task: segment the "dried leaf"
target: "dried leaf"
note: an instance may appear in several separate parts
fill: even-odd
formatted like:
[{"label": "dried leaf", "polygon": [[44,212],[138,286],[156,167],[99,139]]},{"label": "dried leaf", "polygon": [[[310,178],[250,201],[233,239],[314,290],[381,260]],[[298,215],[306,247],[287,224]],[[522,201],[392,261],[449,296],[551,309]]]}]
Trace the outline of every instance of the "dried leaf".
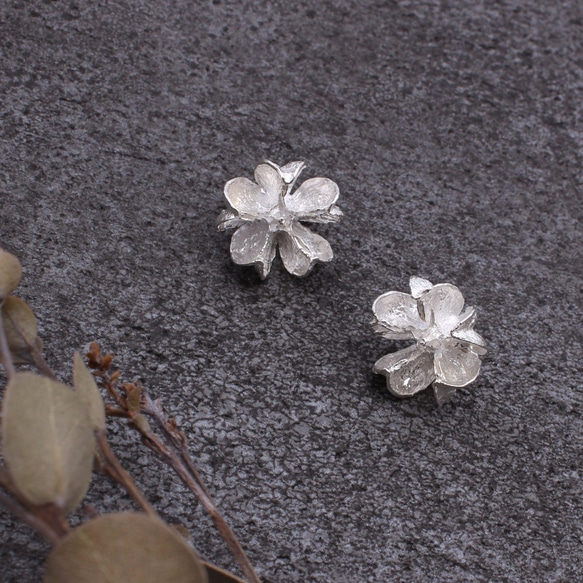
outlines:
[{"label": "dried leaf", "polygon": [[127,404],[128,410],[132,413],[139,413],[140,409],[140,402],[142,391],[142,387],[131,384],[126,388],[127,398]]},{"label": "dried leaf", "polygon": [[88,413],[90,422],[93,430],[105,429],[105,411],[103,399],[100,393],[93,376],[85,365],[81,356],[79,353],[75,353],[74,360],[73,374],[74,386],[77,393]]},{"label": "dried leaf", "polygon": [[206,573],[195,551],[176,533],[168,526],[159,520],[137,513],[114,513],[94,519],[73,531],[56,546],[49,557],[44,579],[44,583],[166,583],[208,583]]},{"label": "dried leaf", "polygon": [[28,305],[22,300],[14,296],[10,296],[6,298],[2,307],[2,320],[9,348],[15,364],[28,364],[33,363],[31,352],[32,347],[42,351],[42,343],[40,339],[37,335],[38,329],[35,315]]},{"label": "dried leaf", "polygon": [[22,275],[22,270],[21,265],[17,257],[1,249],[0,250],[0,302],[16,289],[20,282]]},{"label": "dried leaf", "polygon": [[21,495],[32,505],[54,504],[68,513],[78,505],[86,493],[91,477],[95,439],[84,406],[72,390],[60,383],[28,372],[16,374],[6,387],[2,412],[2,442],[4,458],[11,477]]},{"label": "dried leaf", "polygon": [[149,423],[146,417],[142,414],[139,414],[132,418],[131,422],[142,434],[147,434],[151,432],[151,428]]},{"label": "dried leaf", "polygon": [[245,583],[243,580],[235,576],[230,573],[219,568],[207,562],[203,562],[204,567],[206,568],[208,579],[208,583]]}]

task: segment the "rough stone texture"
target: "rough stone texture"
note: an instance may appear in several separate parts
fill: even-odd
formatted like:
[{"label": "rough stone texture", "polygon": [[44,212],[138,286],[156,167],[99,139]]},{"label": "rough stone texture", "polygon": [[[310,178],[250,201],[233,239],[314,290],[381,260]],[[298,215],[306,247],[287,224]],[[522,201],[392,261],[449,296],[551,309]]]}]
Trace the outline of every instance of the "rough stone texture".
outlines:
[{"label": "rough stone texture", "polygon": [[[52,2],[0,2],[0,244],[21,257],[25,274],[20,293],[37,311],[48,360],[63,380],[69,380],[73,353],[95,339],[114,352],[126,378],[141,378],[180,420],[202,473],[261,575],[269,582],[502,581],[576,581],[583,569],[582,277],[583,7],[579,1],[370,0],[305,2],[139,0]],[[214,230],[225,181],[237,175],[251,176],[256,163],[266,157],[280,163],[302,158],[309,165],[302,177],[327,176],[340,184],[344,223],[317,228],[331,243],[337,257],[302,280],[291,277],[277,264],[266,282],[228,260],[229,237]],[[372,301],[387,289],[406,290],[410,274],[456,284],[480,311],[476,330],[488,338],[490,350],[478,381],[440,410],[429,393],[399,402],[370,370],[376,359],[398,346],[371,333]],[[135,435],[111,421],[113,446],[167,519],[187,525],[199,550],[210,560],[232,569],[233,563],[207,517],[177,479],[138,444]],[[0,512],[0,568],[3,582],[37,582],[48,548],[26,528]],[[132,508],[130,500],[105,478],[96,477],[87,501],[103,512]]]}]

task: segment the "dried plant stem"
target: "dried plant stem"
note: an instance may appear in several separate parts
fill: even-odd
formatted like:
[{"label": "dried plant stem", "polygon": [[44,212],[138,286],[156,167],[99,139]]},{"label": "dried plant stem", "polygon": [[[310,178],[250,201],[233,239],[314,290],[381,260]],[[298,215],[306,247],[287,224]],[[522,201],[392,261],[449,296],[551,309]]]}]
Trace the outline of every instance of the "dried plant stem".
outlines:
[{"label": "dried plant stem", "polygon": [[[103,356],[98,343],[92,343],[88,355],[90,368],[97,369],[95,373],[116,405],[106,405],[106,414],[116,417],[126,418],[132,428],[139,432],[145,445],[154,452],[177,473],[184,483],[197,497],[209,515],[233,556],[250,583],[261,583],[259,578],[235,535],[221,514],[202,480],[188,451],[185,434],[178,429],[173,419],[168,418],[158,400],[152,400],[145,389],[139,384],[126,383],[118,389],[119,371],[110,372],[113,356],[110,354]],[[155,419],[163,433],[165,440],[154,433],[142,412]],[[99,446],[110,453],[113,460],[118,462],[110,451],[103,431],[98,437]],[[128,491],[132,493],[128,486],[113,475]],[[134,496],[140,505],[145,508]]]},{"label": "dried plant stem", "polygon": [[70,529],[69,523],[63,515],[61,510],[53,505],[48,505],[41,507],[28,507],[19,495],[5,466],[0,466],[0,486],[14,498],[9,497],[0,489],[0,504],[9,510],[12,514],[21,519],[37,531],[49,542],[53,544],[68,533]]},{"label": "dried plant stem", "polygon": [[[165,444],[157,435],[143,427],[135,427],[140,433],[146,446],[159,455],[177,473],[184,483],[197,497],[210,516],[229,549],[245,575],[251,583],[261,583],[259,578],[234,533],[220,513],[214,501],[209,494],[196,470],[192,474],[190,466],[195,464],[186,464],[182,458],[184,454],[180,447],[180,454]],[[147,397],[149,404],[144,408],[144,412],[149,413],[149,405],[153,402]],[[166,434],[172,435],[166,424],[162,425]]]},{"label": "dried plant stem", "polygon": [[7,509],[12,514],[30,526],[40,534],[52,545],[56,543],[61,537],[53,528],[43,520],[28,510],[15,500],[6,495],[1,489],[0,492],[0,505]]},{"label": "dried plant stem", "polygon": [[30,351],[34,364],[37,368],[43,375],[53,380],[58,380],[56,376],[52,371],[37,346],[29,346]]},{"label": "dried plant stem", "polygon": [[[16,372],[13,361],[12,356],[9,349],[5,331],[4,328],[2,317],[0,317],[0,356],[6,372],[7,377],[9,381],[13,378]],[[0,304],[0,313],[4,304],[3,300]]]},{"label": "dried plant stem", "polygon": [[182,460],[187,467],[189,472],[199,485],[203,492],[210,498],[211,497],[188,451],[186,439],[184,432],[178,430],[172,426],[159,401],[160,400],[152,400],[148,393],[144,392],[143,397],[144,405],[142,410],[155,419],[163,431],[166,438],[172,446],[180,452],[180,456]]},{"label": "dried plant stem", "polygon": [[121,465],[110,448],[106,435],[105,430],[100,430],[96,432],[97,446],[101,456],[101,469],[110,477],[119,483],[145,512],[151,516],[158,517],[158,514],[154,508],[148,501],[133,480],[131,476]]},{"label": "dried plant stem", "polygon": [[107,404],[105,404],[105,408],[106,414],[109,417],[117,417],[128,418],[128,414],[126,410]]},{"label": "dried plant stem", "polygon": [[64,515],[62,509],[50,504],[43,507],[41,507],[35,510],[35,515],[45,522],[50,524],[60,538],[66,536],[71,529],[68,521]]}]

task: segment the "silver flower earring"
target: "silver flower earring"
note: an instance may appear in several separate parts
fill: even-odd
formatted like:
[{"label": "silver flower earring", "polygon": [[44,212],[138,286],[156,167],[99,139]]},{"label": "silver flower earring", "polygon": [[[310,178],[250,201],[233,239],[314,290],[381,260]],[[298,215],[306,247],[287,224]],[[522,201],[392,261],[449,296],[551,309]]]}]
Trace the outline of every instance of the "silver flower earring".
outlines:
[{"label": "silver flower earring", "polygon": [[481,364],[480,356],[486,354],[485,341],[473,329],[476,319],[475,309],[471,307],[464,309],[464,299],[459,289],[451,284],[432,285],[428,280],[416,276],[410,278],[411,295],[393,290],[376,298],[372,308],[376,318],[373,324],[374,330],[385,337],[394,340],[416,340],[415,344],[409,347],[387,355],[378,360],[373,368],[373,372],[387,376],[388,391],[399,397],[408,397],[432,385],[439,406],[452,398],[457,388],[465,387],[477,378]]},{"label": "silver flower earring", "polygon": [[305,227],[301,222],[313,222],[317,223],[338,222],[342,216],[342,212],[335,204],[339,194],[338,186],[331,180],[322,177],[308,179],[291,195],[291,191],[304,166],[304,162],[292,162],[282,167],[266,160],[255,169],[255,183],[244,177],[235,178],[226,183],[224,193],[229,209],[221,212],[217,224],[219,231],[239,227],[232,236],[230,251],[233,261],[240,265],[255,265],[262,280],[268,275],[278,246],[283,263],[289,273],[299,276],[305,276],[317,261],[326,262],[332,259],[333,253],[329,244],[324,238]]}]

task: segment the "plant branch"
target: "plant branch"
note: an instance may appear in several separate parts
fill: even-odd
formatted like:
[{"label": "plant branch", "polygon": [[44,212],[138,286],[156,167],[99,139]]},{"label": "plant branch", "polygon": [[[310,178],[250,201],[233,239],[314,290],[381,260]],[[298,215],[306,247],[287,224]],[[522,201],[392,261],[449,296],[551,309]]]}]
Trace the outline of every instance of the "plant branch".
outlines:
[{"label": "plant branch", "polygon": [[29,511],[18,502],[7,495],[0,489],[0,505],[7,509],[12,514],[30,526],[45,538],[50,544],[54,545],[61,537],[45,521]]},{"label": "plant branch", "polygon": [[9,381],[13,378],[16,373],[13,361],[12,356],[9,349],[5,331],[4,329],[3,320],[1,316],[1,312],[4,302],[3,300],[0,304],[0,357],[4,366],[8,380]]},{"label": "plant branch", "polygon": [[41,373],[45,376],[53,380],[58,380],[56,376],[50,368],[43,356],[37,345],[29,345],[30,354],[33,360],[34,364]]},{"label": "plant branch", "polygon": [[[93,342],[88,355],[90,368],[97,369],[94,374],[100,379],[108,393],[118,406],[105,409],[116,417],[126,417],[130,426],[141,434],[143,443],[175,471],[184,483],[196,496],[209,515],[233,556],[250,583],[261,583],[259,578],[235,535],[220,512],[202,480],[188,451],[185,434],[178,429],[173,419],[168,418],[158,400],[151,399],[142,385],[125,383],[117,390],[117,382],[119,378],[119,370],[110,374],[112,355],[101,356],[100,346]],[[147,420],[141,411],[155,419],[164,435],[165,441],[153,432]],[[101,439],[107,444],[104,435]]]},{"label": "plant branch", "polygon": [[168,418],[161,405],[159,399],[153,400],[145,390],[142,397],[145,404],[143,411],[155,419],[161,428],[167,440],[171,443],[174,448],[180,452],[180,457],[188,469],[189,472],[196,481],[204,493],[210,498],[211,497],[189,453],[185,433],[178,430],[174,421]]},{"label": "plant branch", "polygon": [[67,519],[64,515],[62,509],[52,504],[47,504],[49,505],[34,508],[34,512],[37,517],[50,525],[55,531],[57,535],[61,538],[67,535],[71,529],[70,525]]},{"label": "plant branch", "polygon": [[106,416],[111,417],[118,417],[129,418],[128,412],[124,409],[116,407],[106,403],[105,408]]},{"label": "plant branch", "polygon": [[16,516],[21,519],[34,528],[48,541],[53,544],[68,533],[70,529],[67,519],[63,516],[62,511],[53,505],[39,506],[29,506],[19,493],[14,484],[5,465],[0,467],[0,486],[14,498],[9,497],[0,490],[0,503]]},{"label": "plant branch", "polygon": [[96,432],[96,438],[97,444],[101,457],[101,470],[107,475],[119,483],[130,495],[134,500],[145,512],[151,516],[158,517],[158,513],[148,501],[133,480],[131,476],[121,465],[110,448],[106,435],[105,430],[101,429]]},{"label": "plant branch", "polygon": [[261,583],[250,562],[234,533],[220,513],[214,501],[202,483],[198,471],[194,477],[187,465],[181,458],[183,453],[178,454],[173,448],[167,445],[149,429],[138,427],[133,423],[129,423],[138,430],[145,445],[161,457],[179,476],[184,483],[197,497],[209,515],[248,580],[253,583]]}]

